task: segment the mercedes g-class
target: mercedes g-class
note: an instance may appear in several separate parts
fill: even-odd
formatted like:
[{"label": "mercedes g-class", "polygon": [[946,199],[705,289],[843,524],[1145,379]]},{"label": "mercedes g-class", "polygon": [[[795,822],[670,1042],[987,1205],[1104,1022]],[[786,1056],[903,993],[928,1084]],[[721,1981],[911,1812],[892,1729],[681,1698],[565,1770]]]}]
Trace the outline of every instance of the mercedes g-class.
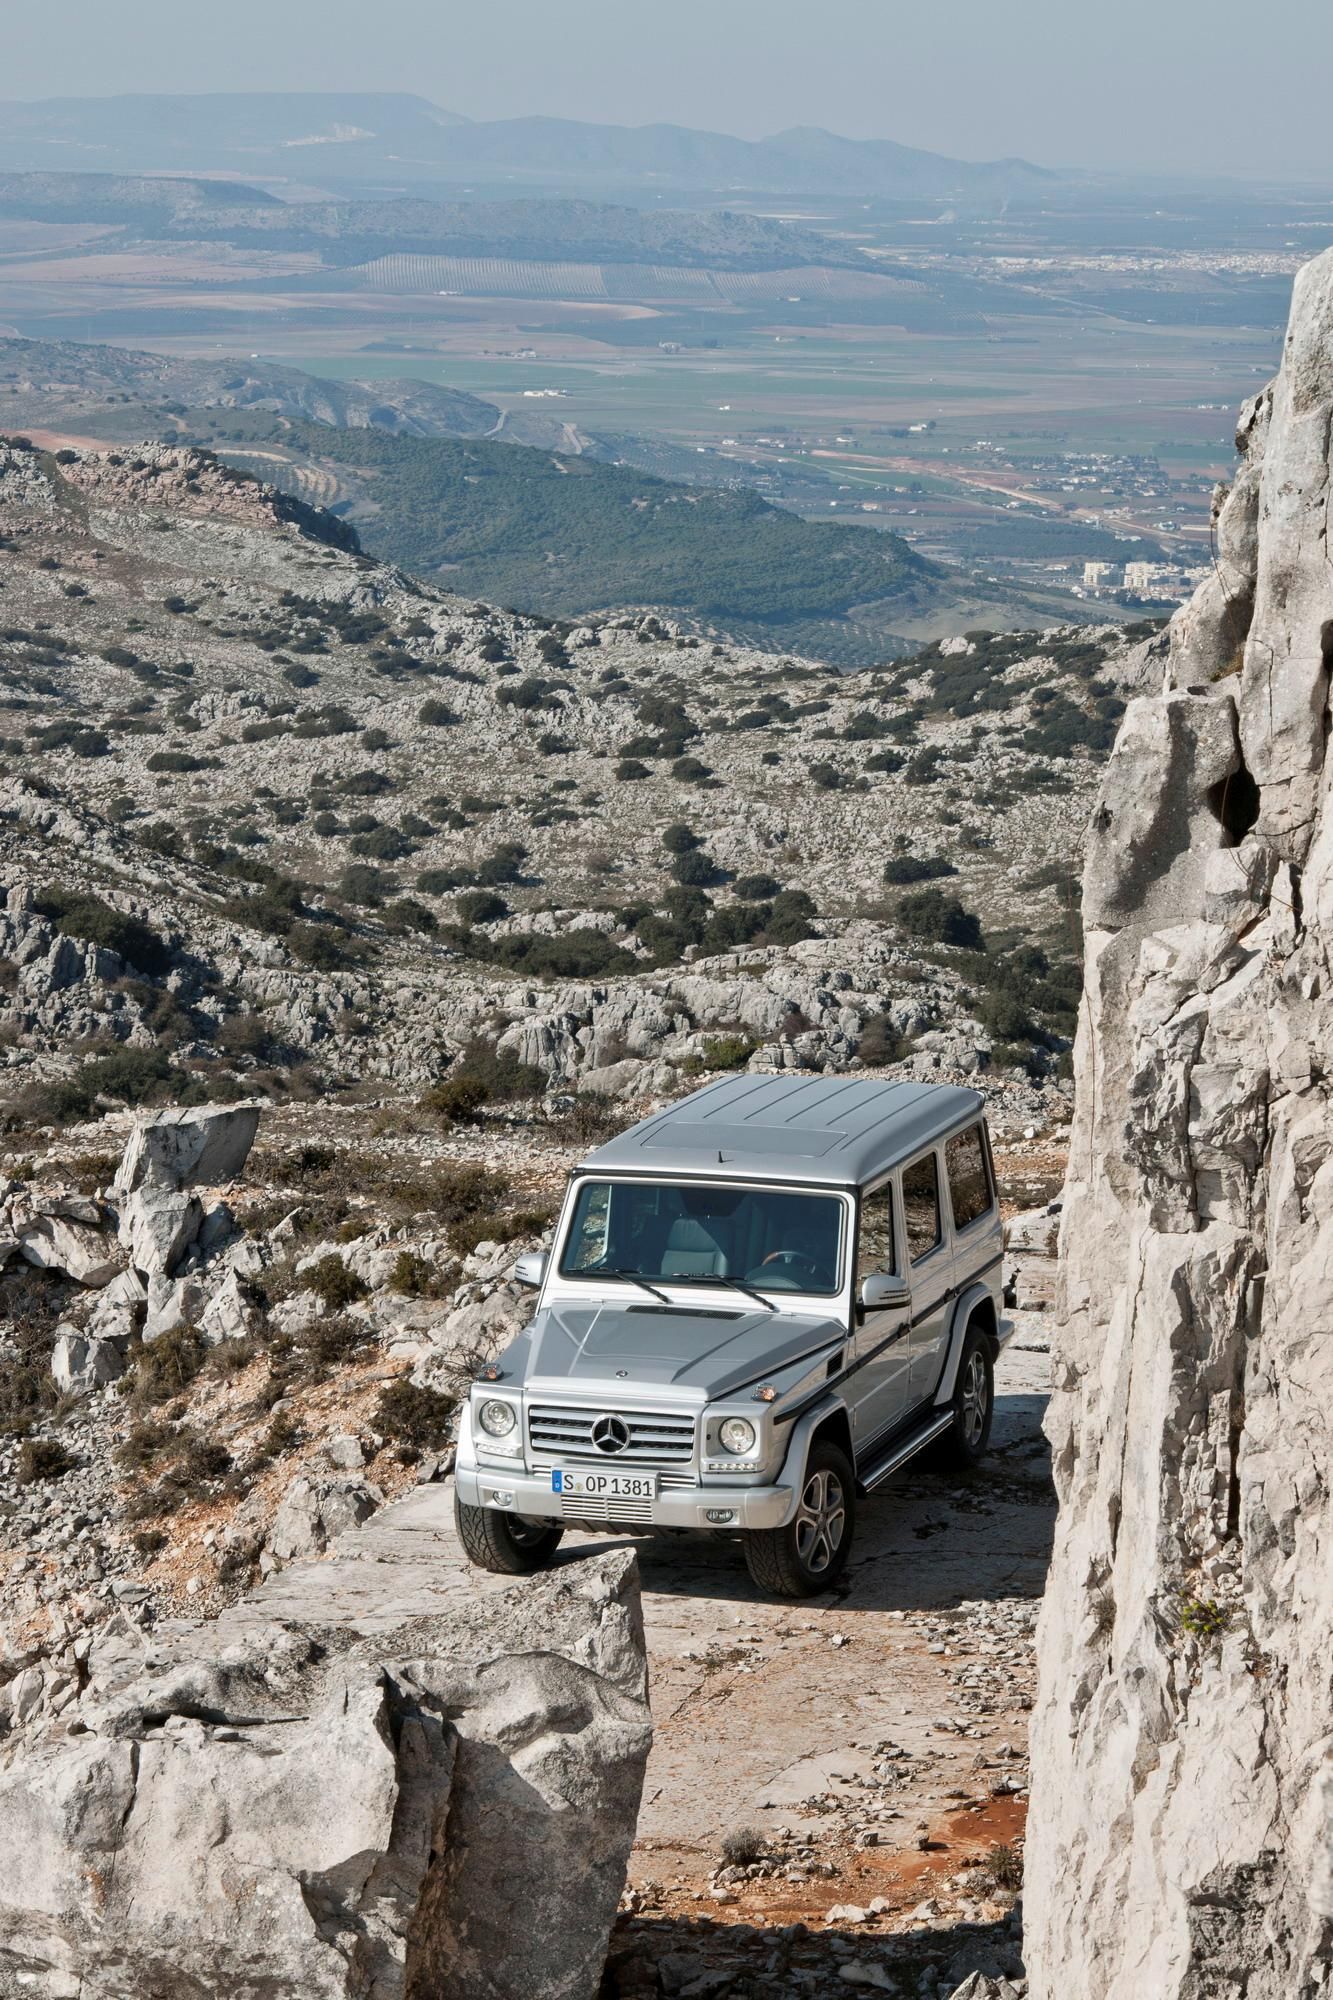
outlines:
[{"label": "mercedes g-class", "polygon": [[1001,1316],[1001,1222],[981,1096],[966,1088],[843,1076],[797,1079],[750,1074],[709,1085],[599,1147],[572,1173],[550,1251],[520,1258],[516,1275],[538,1293],[533,1319],[474,1384],[462,1418],[454,1500],[461,1541],[473,1563],[511,1575],[543,1567],[570,1526],[632,1530],[687,1529],[740,1538],[753,1580],[769,1593],[802,1597],[830,1586],[849,1557],[857,1504],[926,1447],[965,1467],[985,1453],[993,1417],[993,1366],[1010,1329]]}]

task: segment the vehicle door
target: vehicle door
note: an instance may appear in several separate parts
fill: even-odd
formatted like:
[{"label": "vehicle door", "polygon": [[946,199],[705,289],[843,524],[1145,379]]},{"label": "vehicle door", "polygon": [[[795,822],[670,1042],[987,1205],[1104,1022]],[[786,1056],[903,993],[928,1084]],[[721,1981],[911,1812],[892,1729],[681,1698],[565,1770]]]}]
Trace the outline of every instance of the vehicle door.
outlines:
[{"label": "vehicle door", "polygon": [[905,1413],[909,1400],[910,1364],[910,1313],[905,1299],[883,1310],[860,1304],[863,1282],[869,1276],[900,1276],[899,1244],[902,1239],[897,1223],[892,1182],[887,1182],[861,1197],[853,1296],[852,1372],[845,1387],[858,1460],[875,1439],[893,1428]]},{"label": "vehicle door", "polygon": [[954,1292],[952,1255],[942,1189],[941,1161],[937,1149],[932,1148],[902,1169],[901,1182],[905,1244],[912,1288],[909,1401],[913,1406],[932,1396],[942,1364]]},{"label": "vehicle door", "polygon": [[943,1151],[949,1210],[951,1215],[952,1275],[955,1298],[976,1278],[993,1284],[1004,1244],[993,1170],[985,1131],[980,1119],[946,1141]]}]

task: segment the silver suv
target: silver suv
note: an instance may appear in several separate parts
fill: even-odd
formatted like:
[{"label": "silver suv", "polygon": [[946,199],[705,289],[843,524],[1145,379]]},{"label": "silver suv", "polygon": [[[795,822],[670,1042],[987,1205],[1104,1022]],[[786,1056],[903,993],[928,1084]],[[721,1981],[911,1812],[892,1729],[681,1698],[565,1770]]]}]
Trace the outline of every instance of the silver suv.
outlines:
[{"label": "silver suv", "polygon": [[993,1365],[1010,1328],[1001,1317],[1001,1223],[981,1097],[970,1089],[841,1077],[800,1080],[747,1076],[714,1084],[640,1123],[596,1151],[573,1172],[550,1252],[519,1259],[518,1277],[539,1292],[534,1318],[472,1387],[458,1442],[455,1505],[460,1537],[473,1563],[504,1574],[531,1572],[550,1560],[568,1526],[627,1530],[688,1529],[741,1538],[752,1579],[768,1593],[798,1598],[827,1588],[848,1561],[858,1501],[929,1445],[962,1467],[984,1454],[993,1416]]}]

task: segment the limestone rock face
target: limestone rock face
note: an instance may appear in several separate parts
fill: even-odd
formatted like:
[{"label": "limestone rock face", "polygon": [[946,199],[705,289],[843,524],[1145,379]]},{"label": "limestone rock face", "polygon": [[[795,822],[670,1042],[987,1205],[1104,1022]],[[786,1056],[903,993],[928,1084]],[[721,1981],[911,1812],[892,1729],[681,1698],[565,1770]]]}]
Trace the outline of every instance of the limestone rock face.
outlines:
[{"label": "limestone rock face", "polygon": [[1333,579],[1326,531],[1333,492],[1333,252],[1300,273],[1280,376],[1242,417],[1243,468],[1219,516],[1219,571],[1174,622],[1164,692],[1131,704],[1093,818],[1084,897],[1088,969],[1076,1056],[1077,1104],[1061,1227],[1063,1308],[1049,1426],[1062,1511],[1041,1629],[1024,1938],[1034,2000],[1311,2000],[1333,1993],[1333,1699],[1333,963],[1333,760],[1327,746]]},{"label": "limestone rock face", "polygon": [[239,1106],[174,1109],[157,1115],[135,1126],[116,1175],[116,1189],[125,1196],[143,1187],[174,1191],[193,1186],[219,1186],[233,1179],[241,1171],[257,1133],[260,1113],[257,1106]]},{"label": "limestone rock face", "polygon": [[417,1619],[372,1642],[344,1629],[265,1623],[228,1636],[209,1626],[160,1642],[127,1642],[92,1662],[92,1684],[58,1727],[12,1737],[0,1753],[0,1990],[56,2000],[83,1993],[104,2000],[198,2000],[436,2000],[472,1994],[498,2000],[595,2000],[631,1844],[650,1737],[634,1557],[620,1552],[569,1566],[458,1610]]}]

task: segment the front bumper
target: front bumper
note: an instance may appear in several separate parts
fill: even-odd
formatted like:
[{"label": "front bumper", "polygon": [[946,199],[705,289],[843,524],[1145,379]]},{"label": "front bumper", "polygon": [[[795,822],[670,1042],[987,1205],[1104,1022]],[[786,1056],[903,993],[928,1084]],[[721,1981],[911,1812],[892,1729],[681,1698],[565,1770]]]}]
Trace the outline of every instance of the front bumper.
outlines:
[{"label": "front bumper", "polygon": [[[660,1490],[651,1501],[621,1501],[565,1497],[552,1491],[551,1473],[533,1473],[519,1466],[483,1465],[460,1453],[455,1472],[456,1495],[465,1506],[494,1507],[523,1517],[549,1519],[573,1526],[692,1529],[725,1534],[747,1529],[771,1529],[783,1525],[794,1505],[794,1491],[785,1485],[730,1487],[720,1485],[676,1487]],[[709,1519],[709,1514],[728,1513],[728,1520]]]}]

